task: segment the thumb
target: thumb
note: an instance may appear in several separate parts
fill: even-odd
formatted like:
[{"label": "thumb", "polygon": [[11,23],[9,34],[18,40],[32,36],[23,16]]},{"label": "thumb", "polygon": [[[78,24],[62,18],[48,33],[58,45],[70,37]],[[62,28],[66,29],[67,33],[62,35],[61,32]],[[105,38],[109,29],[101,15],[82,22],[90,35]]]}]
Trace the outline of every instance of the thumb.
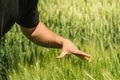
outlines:
[{"label": "thumb", "polygon": [[58,56],[57,57],[58,59],[62,58],[67,54],[63,52]]}]

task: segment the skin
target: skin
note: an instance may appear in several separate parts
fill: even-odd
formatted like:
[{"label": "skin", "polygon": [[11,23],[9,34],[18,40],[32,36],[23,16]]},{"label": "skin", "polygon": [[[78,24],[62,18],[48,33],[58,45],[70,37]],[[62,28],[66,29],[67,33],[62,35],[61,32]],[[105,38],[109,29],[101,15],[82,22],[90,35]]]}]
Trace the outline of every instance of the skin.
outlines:
[{"label": "skin", "polygon": [[36,26],[32,28],[26,28],[21,26],[21,30],[24,35],[32,41],[37,44],[44,47],[51,48],[61,48],[62,50],[61,49],[61,53],[58,57],[57,55],[57,58],[62,58],[66,55],[71,54],[73,54],[83,59],[89,59],[90,57],[90,55],[86,53],[81,51],[69,40],[58,35],[50,30],[41,22],[38,22],[40,23]]}]

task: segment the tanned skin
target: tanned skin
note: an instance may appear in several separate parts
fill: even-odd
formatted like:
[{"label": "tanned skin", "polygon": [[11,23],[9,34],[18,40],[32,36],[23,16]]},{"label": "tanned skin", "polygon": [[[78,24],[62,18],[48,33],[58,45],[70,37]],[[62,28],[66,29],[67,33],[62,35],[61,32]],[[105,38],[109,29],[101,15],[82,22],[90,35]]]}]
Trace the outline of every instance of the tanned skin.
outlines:
[{"label": "tanned skin", "polygon": [[60,36],[53,32],[49,29],[41,22],[38,22],[40,23],[36,26],[32,28],[26,28],[21,26],[21,30],[24,35],[32,41],[37,44],[44,47],[51,48],[61,48],[62,50],[60,55],[56,57],[58,58],[62,58],[66,55],[69,54],[73,54],[83,59],[87,59],[90,58],[90,55],[86,53],[81,51],[69,40]]}]

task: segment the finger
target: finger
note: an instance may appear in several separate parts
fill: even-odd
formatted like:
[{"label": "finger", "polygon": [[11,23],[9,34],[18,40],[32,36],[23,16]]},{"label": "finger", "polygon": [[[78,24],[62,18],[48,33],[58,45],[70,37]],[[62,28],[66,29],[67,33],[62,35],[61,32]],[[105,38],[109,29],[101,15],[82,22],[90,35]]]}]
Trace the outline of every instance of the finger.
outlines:
[{"label": "finger", "polygon": [[58,56],[57,57],[58,59],[62,58],[67,54],[63,52]]},{"label": "finger", "polygon": [[90,55],[84,52],[80,51],[79,54],[80,54],[84,57],[90,58]]},{"label": "finger", "polygon": [[84,54],[75,54],[76,56],[81,57],[87,59],[91,58],[90,57],[90,55],[86,54],[88,55]]},{"label": "finger", "polygon": [[77,56],[85,59],[89,59],[90,57],[90,55],[86,53],[80,51],[77,53],[74,54]]}]

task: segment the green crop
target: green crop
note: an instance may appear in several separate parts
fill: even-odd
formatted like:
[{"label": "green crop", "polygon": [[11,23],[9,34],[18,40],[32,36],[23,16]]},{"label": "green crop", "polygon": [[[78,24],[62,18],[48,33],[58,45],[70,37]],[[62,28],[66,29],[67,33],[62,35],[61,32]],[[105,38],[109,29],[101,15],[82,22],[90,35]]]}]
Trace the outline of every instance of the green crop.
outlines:
[{"label": "green crop", "polygon": [[56,59],[56,56],[60,53],[60,49],[49,49],[38,46],[31,42],[21,33],[18,25],[16,23],[14,26],[6,35],[5,38],[5,43],[1,42],[0,53],[0,80],[6,80],[4,79],[13,80],[119,80],[120,78],[120,0],[40,0],[38,4],[38,7],[40,15],[40,20],[46,24],[48,28],[60,35],[66,38],[69,38],[79,49],[88,53],[91,55],[91,62],[85,61],[73,55],[69,55],[65,57],[62,59]]}]

